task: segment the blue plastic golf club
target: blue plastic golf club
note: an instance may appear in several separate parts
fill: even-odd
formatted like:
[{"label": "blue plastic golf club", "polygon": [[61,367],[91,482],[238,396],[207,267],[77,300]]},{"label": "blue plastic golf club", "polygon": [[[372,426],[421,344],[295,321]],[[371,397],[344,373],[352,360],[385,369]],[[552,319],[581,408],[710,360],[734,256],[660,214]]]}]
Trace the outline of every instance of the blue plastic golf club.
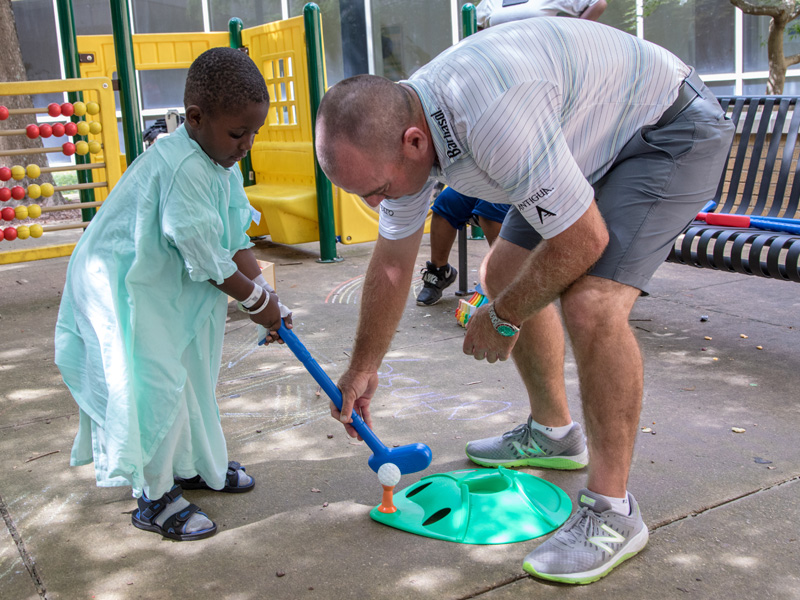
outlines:
[{"label": "blue plastic golf club", "polygon": [[[368,460],[368,464],[373,471],[377,472],[383,464],[392,463],[396,465],[402,474],[410,474],[424,470],[430,465],[432,458],[432,453],[429,447],[423,443],[410,444],[394,448],[388,448],[380,440],[357,413],[353,411],[351,424],[373,453]],[[286,327],[282,320],[278,332],[280,336],[298,359],[335,404],[341,412],[343,403],[343,398],[340,390],[323,370],[292,331]]]}]

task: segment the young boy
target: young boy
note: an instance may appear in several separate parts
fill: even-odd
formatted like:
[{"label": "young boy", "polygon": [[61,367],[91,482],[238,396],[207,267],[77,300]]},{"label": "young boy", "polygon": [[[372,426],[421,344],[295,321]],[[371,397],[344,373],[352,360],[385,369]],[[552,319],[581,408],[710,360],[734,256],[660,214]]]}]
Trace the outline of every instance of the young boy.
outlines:
[{"label": "young boy", "polygon": [[238,463],[229,462],[215,397],[229,294],[240,301],[252,320],[270,330],[267,342],[276,341],[280,317],[279,300],[261,275],[246,232],[252,217],[237,162],[245,156],[268,113],[269,98],[264,79],[251,59],[241,51],[214,47],[197,58],[188,71],[184,97],[186,120],[173,134],[160,140],[128,168],[75,248],[69,266],[55,334],[56,363],[80,410],[80,422],[71,457],[72,466],[94,462],[98,486],[130,486],[139,506],[132,518],[133,526],[179,540],[194,540],[212,536],[218,528],[200,509],[183,498],[182,486],[240,493],[252,489],[255,482]]}]

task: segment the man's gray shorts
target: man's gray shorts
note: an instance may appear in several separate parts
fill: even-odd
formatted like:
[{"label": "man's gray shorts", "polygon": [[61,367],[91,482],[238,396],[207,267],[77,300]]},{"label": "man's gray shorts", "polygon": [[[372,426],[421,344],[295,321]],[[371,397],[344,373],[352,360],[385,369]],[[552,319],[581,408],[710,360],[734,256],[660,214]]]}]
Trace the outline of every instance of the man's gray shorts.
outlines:
[{"label": "man's gray shorts", "polygon": [[[639,289],[646,295],[650,279],[658,267],[665,261],[676,238],[694,218],[703,206],[714,197],[730,147],[735,129],[708,88],[703,85],[699,90],[701,95],[666,125],[642,127],[623,148],[609,171],[593,185],[597,204],[609,230],[610,238],[609,245],[589,274],[619,282]],[[508,212],[499,237],[527,249],[533,249],[542,239],[515,207]]]}]

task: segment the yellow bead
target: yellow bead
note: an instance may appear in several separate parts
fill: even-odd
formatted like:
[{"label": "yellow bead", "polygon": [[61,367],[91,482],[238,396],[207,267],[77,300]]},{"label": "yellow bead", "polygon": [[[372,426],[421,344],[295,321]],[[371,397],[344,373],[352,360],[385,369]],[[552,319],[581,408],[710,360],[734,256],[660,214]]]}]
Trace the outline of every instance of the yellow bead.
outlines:
[{"label": "yellow bead", "polygon": [[81,102],[75,102],[73,105],[74,111],[74,115],[81,116],[85,115],[87,111],[87,107],[85,103]]},{"label": "yellow bead", "polygon": [[32,199],[36,199],[40,197],[42,192],[40,186],[36,184],[32,184],[28,186],[27,191],[28,196]]},{"label": "yellow bead", "polygon": [[36,238],[37,238],[41,237],[43,233],[43,229],[41,225],[37,224],[35,224],[29,227],[31,237]]},{"label": "yellow bead", "polygon": [[101,144],[98,142],[93,140],[88,143],[88,148],[90,153],[93,154],[97,154],[101,152],[102,148]]},{"label": "yellow bead", "polygon": [[23,225],[17,227],[17,238],[21,240],[27,239],[31,235],[30,230],[28,226]]},{"label": "yellow bead", "polygon": [[17,205],[14,210],[16,219],[23,220],[28,218],[28,211],[26,206],[22,205]]},{"label": "yellow bead", "polygon": [[41,207],[36,204],[32,204],[28,206],[28,214],[29,218],[37,218],[41,216],[42,212]]},{"label": "yellow bead", "polygon": [[41,171],[39,166],[35,164],[29,164],[26,169],[26,173],[28,178],[33,179],[37,178],[41,175]]},{"label": "yellow bead", "polygon": [[90,128],[89,124],[85,121],[81,121],[77,123],[77,131],[78,135],[85,136],[89,134]]},{"label": "yellow bead", "polygon": [[89,144],[85,141],[79,141],[75,144],[76,154],[79,155],[85,155],[89,153]]},{"label": "yellow bead", "polygon": [[54,190],[53,185],[48,183],[45,183],[41,185],[41,192],[42,196],[46,197],[50,197],[54,194]]},{"label": "yellow bead", "polygon": [[90,115],[95,115],[99,113],[100,111],[100,105],[95,102],[89,102],[86,106],[86,112]]},{"label": "yellow bead", "polygon": [[89,123],[89,127],[90,133],[96,135],[102,132],[102,126],[100,122],[98,121],[93,121]]},{"label": "yellow bead", "polygon": [[19,165],[14,165],[11,169],[12,178],[16,180],[22,180],[26,175],[26,169]]}]

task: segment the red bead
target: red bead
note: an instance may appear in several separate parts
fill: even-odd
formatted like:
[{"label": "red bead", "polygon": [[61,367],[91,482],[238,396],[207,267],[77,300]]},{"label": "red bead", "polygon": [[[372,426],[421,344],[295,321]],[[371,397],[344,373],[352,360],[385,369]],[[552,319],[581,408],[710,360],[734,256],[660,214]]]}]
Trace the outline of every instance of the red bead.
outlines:
[{"label": "red bead", "polygon": [[7,227],[4,231],[4,236],[5,240],[10,241],[14,241],[17,237],[17,233],[16,228],[12,227]]},{"label": "red bead", "polygon": [[61,115],[61,107],[59,104],[55,103],[50,103],[47,108],[48,110],[48,114],[52,117],[57,117]]},{"label": "red bead", "polygon": [[26,136],[30,139],[36,139],[39,135],[39,127],[35,124],[31,124],[26,127]]},{"label": "red bead", "polygon": [[70,103],[63,103],[60,107],[61,111],[61,115],[68,117],[72,116],[74,113],[74,108],[72,104]]},{"label": "red bead", "polygon": [[76,151],[75,145],[71,142],[67,142],[62,145],[62,151],[64,155],[69,156],[74,155]]},{"label": "red bead", "polygon": [[8,108],[2,105],[0,105],[0,121],[5,120],[9,117],[9,112]]},{"label": "red bead", "polygon": [[51,125],[47,124],[43,124],[39,126],[39,135],[43,138],[49,138],[52,134],[52,129]]},{"label": "red bead", "polygon": [[14,208],[10,207],[4,207],[0,212],[0,216],[3,220],[7,221],[11,221],[15,219],[15,212]]},{"label": "red bead", "polygon": [[21,186],[15,186],[11,188],[11,194],[12,198],[16,200],[20,200],[24,198],[26,194],[26,189]]},{"label": "red bead", "polygon": [[0,181],[7,181],[11,179],[11,169],[7,167],[1,167],[0,170]]},{"label": "red bead", "polygon": [[5,202],[11,199],[11,189],[7,187],[3,187],[1,188],[0,189],[0,201]]},{"label": "red bead", "polygon": [[64,128],[66,135],[71,136],[75,136],[77,133],[77,124],[73,122],[69,122],[64,125]]},{"label": "red bead", "polygon": [[64,124],[62,123],[54,123],[52,126],[52,132],[54,137],[60,137],[64,136],[65,132]]},{"label": "red bead", "polygon": [[2,229],[0,229],[0,240],[1,242],[4,238],[4,233]]}]

